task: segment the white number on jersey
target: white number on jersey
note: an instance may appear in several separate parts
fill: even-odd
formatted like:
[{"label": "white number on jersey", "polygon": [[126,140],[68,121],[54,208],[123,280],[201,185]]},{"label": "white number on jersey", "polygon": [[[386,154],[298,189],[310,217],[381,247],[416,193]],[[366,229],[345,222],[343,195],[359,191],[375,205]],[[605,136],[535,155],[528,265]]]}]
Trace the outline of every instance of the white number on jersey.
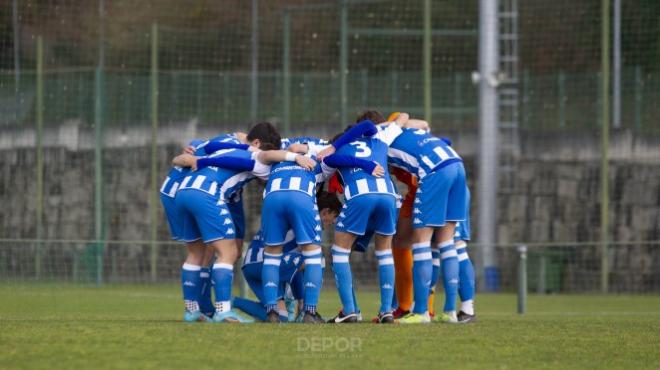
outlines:
[{"label": "white number on jersey", "polygon": [[369,157],[372,153],[371,149],[368,147],[366,143],[360,141],[356,141],[349,144],[356,146],[356,152],[355,156],[361,158]]}]

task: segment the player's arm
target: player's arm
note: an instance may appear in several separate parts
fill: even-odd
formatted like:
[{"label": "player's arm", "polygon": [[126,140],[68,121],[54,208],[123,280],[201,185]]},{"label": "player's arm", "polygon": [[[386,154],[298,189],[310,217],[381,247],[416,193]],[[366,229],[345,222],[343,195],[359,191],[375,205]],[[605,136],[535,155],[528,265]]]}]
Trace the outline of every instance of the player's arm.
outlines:
[{"label": "player's arm", "polygon": [[363,136],[372,136],[378,133],[378,129],[374,123],[368,119],[352,127],[326,148],[318,152],[317,157],[320,160],[334,153],[338,149],[347,144]]},{"label": "player's arm", "polygon": [[371,161],[366,160],[347,155],[334,154],[324,158],[323,163],[329,167],[338,168],[346,168],[344,167],[353,168],[360,168],[366,172],[373,175],[373,176],[380,177],[384,176],[384,169],[377,162]]},{"label": "player's arm", "polygon": [[206,154],[211,154],[219,150],[228,149],[234,149],[247,150],[251,147],[247,144],[238,144],[230,142],[220,142],[214,141],[216,142],[210,142],[203,147]]},{"label": "player's arm", "polygon": [[295,162],[302,167],[308,170],[311,170],[315,168],[317,163],[314,160],[303,155],[284,150],[270,150],[268,151],[263,151],[256,153],[256,159],[260,162],[267,165],[279,162],[288,161]]}]

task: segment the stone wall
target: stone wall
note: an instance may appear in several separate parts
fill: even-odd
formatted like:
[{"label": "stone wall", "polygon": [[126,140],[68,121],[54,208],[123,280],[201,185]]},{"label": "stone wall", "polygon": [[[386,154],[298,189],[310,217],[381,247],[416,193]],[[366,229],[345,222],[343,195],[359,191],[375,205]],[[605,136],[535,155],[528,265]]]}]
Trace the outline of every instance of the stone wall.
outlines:
[{"label": "stone wall", "polygon": [[[522,135],[520,160],[518,164],[513,188],[498,195],[498,236],[500,243],[598,241],[599,237],[600,204],[599,187],[600,168],[598,138],[588,133]],[[94,239],[94,156],[91,130],[81,128],[74,122],[54,129],[46,129],[44,135],[44,237],[50,239]],[[660,239],[660,137],[635,137],[625,131],[612,134],[610,181],[610,220],[613,240],[628,242]],[[128,131],[106,130],[103,163],[106,238],[112,240],[149,240],[149,214],[150,168],[149,129],[137,127]],[[34,238],[36,234],[36,191],[34,131],[27,129],[4,130],[0,136],[0,238]],[[173,126],[160,129],[158,153],[159,181],[165,176],[171,158],[189,138],[212,136],[212,132],[199,132],[193,123],[180,130]],[[474,197],[472,216],[476,219],[478,196],[476,189],[477,174],[475,160],[477,138],[474,132],[451,133],[455,149],[464,156]],[[249,184],[246,207],[251,230],[257,229],[261,189],[255,184]],[[159,240],[169,240],[166,224],[159,204]],[[473,232],[478,235],[477,224],[473,221]]]}]

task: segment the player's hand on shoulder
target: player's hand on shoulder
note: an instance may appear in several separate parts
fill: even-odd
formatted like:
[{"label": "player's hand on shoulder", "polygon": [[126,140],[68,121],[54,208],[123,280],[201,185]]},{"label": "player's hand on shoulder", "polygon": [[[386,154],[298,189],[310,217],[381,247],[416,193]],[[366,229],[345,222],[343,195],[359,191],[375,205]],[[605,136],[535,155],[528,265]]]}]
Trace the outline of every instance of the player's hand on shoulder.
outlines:
[{"label": "player's hand on shoulder", "polygon": [[301,153],[306,154],[308,151],[308,146],[305,144],[297,143],[293,143],[286,149],[289,151],[295,153]]},{"label": "player's hand on shoulder", "polygon": [[187,154],[191,155],[195,153],[195,148],[192,146],[186,146],[188,147],[184,147],[182,151],[182,154]]},{"label": "player's hand on shoulder", "polygon": [[312,170],[316,167],[317,163],[312,159],[308,157],[302,155],[298,155],[297,157],[296,155],[296,163],[302,167],[306,169],[311,171]]},{"label": "player's hand on shoulder", "polygon": [[376,177],[383,177],[385,172],[383,167],[379,164],[377,162],[373,162],[376,163],[376,166],[372,172],[372,175]]},{"label": "player's hand on shoulder", "polygon": [[329,146],[318,153],[317,156],[316,156],[319,161],[323,161],[323,159],[335,153],[336,152],[336,148],[332,145],[329,145]]}]

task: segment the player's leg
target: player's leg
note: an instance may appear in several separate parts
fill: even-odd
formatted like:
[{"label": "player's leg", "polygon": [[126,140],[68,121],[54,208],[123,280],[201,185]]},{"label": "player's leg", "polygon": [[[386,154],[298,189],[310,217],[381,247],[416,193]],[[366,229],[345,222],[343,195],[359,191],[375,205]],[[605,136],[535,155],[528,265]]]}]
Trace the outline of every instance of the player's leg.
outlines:
[{"label": "player's leg", "polygon": [[[200,239],[186,244],[188,254],[184,263],[181,269],[181,282],[183,297],[187,315],[198,317],[200,312],[200,308],[199,301],[202,285],[200,273],[205,249],[205,245]],[[201,321],[199,318],[194,321]]]},{"label": "player's leg", "polygon": [[263,258],[264,262],[261,277],[268,322],[279,322],[278,303],[278,293],[280,286],[280,266],[282,258],[282,246],[285,240],[287,232],[290,228],[286,215],[289,212],[287,196],[289,192],[274,192],[269,194],[264,200],[262,211],[262,221],[261,228],[265,244]]},{"label": "player's leg", "polygon": [[429,296],[428,303],[429,314],[432,318],[435,314],[434,302],[436,286],[438,282],[440,274],[440,253],[436,243],[432,239],[431,243],[432,263],[431,288]]},{"label": "player's leg", "polygon": [[234,297],[233,302],[234,307],[263,322],[266,318],[266,311],[263,304],[263,294],[261,282],[261,272],[263,263],[250,263],[242,266],[242,271],[244,279],[257,298],[257,301],[253,301],[245,298],[238,297]]},{"label": "player's leg", "polygon": [[342,322],[356,322],[357,318],[353,296],[353,282],[351,269],[349,260],[351,251],[351,247],[356,238],[355,235],[347,232],[335,231],[335,242],[331,250],[333,263],[332,264],[336,285],[342,305],[342,310],[338,316],[331,320],[331,322],[339,323]]},{"label": "player's leg", "polygon": [[441,257],[441,268],[443,283],[445,290],[445,302],[443,310],[443,314],[437,318],[442,322],[453,323],[457,323],[456,310],[456,301],[458,294],[459,272],[459,266],[458,257],[454,243],[455,229],[456,223],[466,220],[466,199],[467,195],[466,190],[465,171],[462,163],[455,163],[446,167],[442,170],[444,177],[452,182],[447,198],[446,224],[440,228],[436,238],[439,242],[439,249]]},{"label": "player's leg", "polygon": [[404,202],[397,221],[396,233],[393,238],[392,244],[392,248],[395,270],[395,287],[396,299],[398,303],[394,316],[398,318],[408,313],[412,309],[413,293],[412,268],[413,268],[412,241],[412,220],[410,216],[412,209],[409,212],[403,208],[406,207]]},{"label": "player's leg", "polygon": [[212,292],[213,288],[211,276],[211,272],[212,264],[215,259],[215,251],[211,248],[206,247],[205,250],[204,257],[201,266],[200,274],[201,288],[199,299],[200,310],[207,316],[212,317],[215,312],[215,307],[212,298]]},{"label": "player's leg", "polygon": [[475,320],[474,304],[475,282],[475,270],[467,252],[467,244],[463,239],[455,243],[459,265],[459,294],[461,301],[461,308],[457,318],[458,318],[459,322],[471,322]]},{"label": "player's leg", "polygon": [[392,235],[385,235],[377,233],[375,239],[375,252],[378,263],[378,267],[380,291],[381,303],[379,310],[378,319],[379,323],[394,323],[394,318],[392,312],[392,300],[394,291],[395,276],[394,261],[392,255],[392,249],[391,245],[392,239]]},{"label": "player's leg", "polygon": [[394,290],[395,276],[394,262],[392,254],[392,237],[396,231],[396,222],[397,216],[396,199],[389,195],[380,194],[371,196],[371,201],[374,206],[373,212],[370,215],[370,225],[374,230],[376,234],[375,241],[375,252],[378,262],[379,279],[381,299],[381,304],[379,309],[378,320],[381,323],[393,323],[394,319],[391,308]]}]

